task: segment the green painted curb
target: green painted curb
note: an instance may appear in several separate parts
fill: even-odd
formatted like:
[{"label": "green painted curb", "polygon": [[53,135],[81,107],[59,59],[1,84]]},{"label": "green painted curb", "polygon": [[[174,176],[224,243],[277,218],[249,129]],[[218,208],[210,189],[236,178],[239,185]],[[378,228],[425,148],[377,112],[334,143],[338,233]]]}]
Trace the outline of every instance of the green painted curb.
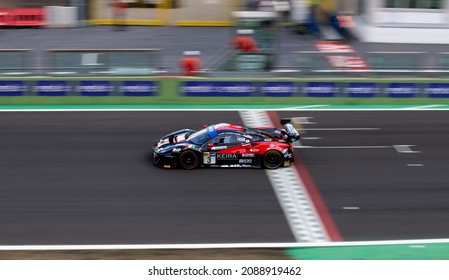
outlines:
[{"label": "green painted curb", "polygon": [[313,247],[288,249],[284,250],[286,254],[291,257],[298,260],[449,260],[449,243],[433,243],[429,244],[424,243],[422,244],[384,245],[352,246],[318,247]]}]

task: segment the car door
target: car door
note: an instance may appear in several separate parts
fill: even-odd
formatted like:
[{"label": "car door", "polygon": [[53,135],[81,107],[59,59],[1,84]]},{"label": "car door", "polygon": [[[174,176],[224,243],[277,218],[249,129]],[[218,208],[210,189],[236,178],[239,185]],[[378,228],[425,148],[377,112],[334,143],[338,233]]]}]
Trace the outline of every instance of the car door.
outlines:
[{"label": "car door", "polygon": [[237,134],[225,133],[224,134],[220,134],[215,137],[207,142],[203,147],[203,164],[206,165],[234,165],[238,163],[239,156],[235,153],[235,149],[239,144],[237,140]]}]

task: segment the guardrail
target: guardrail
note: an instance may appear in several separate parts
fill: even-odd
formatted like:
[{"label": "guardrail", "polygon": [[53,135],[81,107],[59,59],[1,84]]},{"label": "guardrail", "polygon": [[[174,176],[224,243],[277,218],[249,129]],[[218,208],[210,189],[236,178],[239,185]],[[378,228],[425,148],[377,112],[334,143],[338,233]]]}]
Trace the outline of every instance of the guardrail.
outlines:
[{"label": "guardrail", "polygon": [[45,51],[46,67],[31,67],[31,50],[23,49],[7,49],[5,50],[0,50],[0,76],[7,76],[39,75],[58,76],[96,76],[100,75],[113,76],[137,76],[141,75],[146,76],[157,75],[165,72],[162,66],[160,49],[54,49]]},{"label": "guardrail", "polygon": [[[361,54],[353,52],[336,52],[302,51],[293,52],[289,67],[279,67],[276,63],[277,53],[269,51],[241,52],[234,50],[220,51],[220,55],[206,60],[206,68],[198,75],[209,77],[341,77],[436,77],[449,78],[449,52],[432,53],[420,52],[369,52]],[[36,75],[59,76],[151,76],[168,73],[162,62],[162,50],[157,49],[57,49],[45,51],[45,67],[31,67],[32,55],[33,51],[24,49],[7,49],[0,51],[0,76],[26,76]]]},{"label": "guardrail", "polygon": [[0,49],[0,76],[10,76],[31,75],[32,73],[30,70],[31,68],[29,64],[30,60],[30,54],[31,50],[25,49]]},{"label": "guardrail", "polygon": [[51,71],[46,73],[49,75],[153,75],[160,74],[162,66],[160,59],[160,49],[103,49],[99,50],[91,49],[55,49],[51,50],[47,50],[48,61]]}]

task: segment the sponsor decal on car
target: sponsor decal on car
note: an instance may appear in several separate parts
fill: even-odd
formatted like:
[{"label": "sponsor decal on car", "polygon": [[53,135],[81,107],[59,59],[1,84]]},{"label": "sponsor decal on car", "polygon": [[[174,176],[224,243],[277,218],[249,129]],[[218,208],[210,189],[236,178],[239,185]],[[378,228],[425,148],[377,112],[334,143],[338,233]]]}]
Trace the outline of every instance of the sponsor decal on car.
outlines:
[{"label": "sponsor decal on car", "polygon": [[210,149],[214,151],[215,151],[227,149],[229,147],[225,146],[215,146]]},{"label": "sponsor decal on car", "polygon": [[252,163],[252,159],[241,159],[240,158],[239,163],[246,163],[247,164]]},{"label": "sponsor decal on car", "polygon": [[216,153],[212,152],[204,152],[203,155],[203,163],[206,164],[216,164]]},{"label": "sponsor decal on car", "polygon": [[220,160],[237,160],[237,155],[235,154],[217,154],[217,158]]},{"label": "sponsor decal on car", "polygon": [[250,152],[259,152],[259,149],[250,149]]},{"label": "sponsor decal on car", "polygon": [[253,158],[256,156],[253,154],[242,154],[241,156],[244,158]]},{"label": "sponsor decal on car", "polygon": [[270,144],[269,148],[272,149],[280,149],[280,147],[279,146],[274,144]]}]

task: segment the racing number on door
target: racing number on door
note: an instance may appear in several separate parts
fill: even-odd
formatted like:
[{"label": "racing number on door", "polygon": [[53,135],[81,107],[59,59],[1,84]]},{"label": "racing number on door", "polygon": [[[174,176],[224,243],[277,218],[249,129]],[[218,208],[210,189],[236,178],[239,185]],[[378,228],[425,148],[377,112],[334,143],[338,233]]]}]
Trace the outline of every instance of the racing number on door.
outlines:
[{"label": "racing number on door", "polygon": [[215,153],[205,152],[203,154],[203,163],[206,164],[216,164],[216,155]]}]

